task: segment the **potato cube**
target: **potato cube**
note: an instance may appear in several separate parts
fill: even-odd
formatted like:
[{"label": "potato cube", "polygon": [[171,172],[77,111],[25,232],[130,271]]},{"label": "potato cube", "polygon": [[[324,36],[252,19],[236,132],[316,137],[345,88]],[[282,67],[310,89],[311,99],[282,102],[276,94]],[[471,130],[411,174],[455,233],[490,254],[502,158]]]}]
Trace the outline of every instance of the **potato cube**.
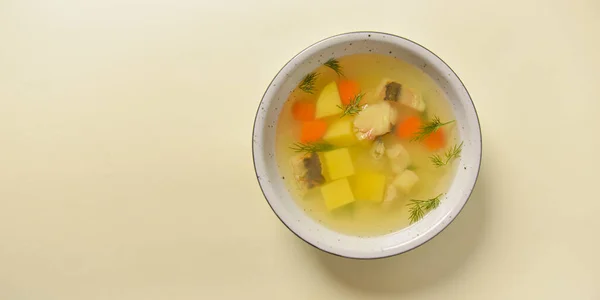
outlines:
[{"label": "potato cube", "polygon": [[355,201],[355,199],[351,189],[347,178],[343,178],[326,184],[321,187],[321,192],[324,199],[326,208],[330,211]]},{"label": "potato cube", "polygon": [[354,174],[354,168],[349,151],[346,147],[326,152],[323,155],[325,162],[325,167],[328,174],[331,180],[334,180],[350,176]]},{"label": "potato cube", "polygon": [[405,194],[408,194],[419,180],[418,174],[417,176],[415,172],[409,170],[405,170],[402,174],[398,175],[394,180],[392,184],[398,188],[399,190]]},{"label": "potato cube", "polygon": [[336,82],[331,82],[325,86],[319,95],[316,103],[316,107],[315,118],[319,119],[330,116],[337,115],[342,113],[340,107],[342,104],[339,94]]},{"label": "potato cube", "polygon": [[353,129],[353,123],[352,118],[347,118],[347,117],[336,121],[331,124],[327,130],[323,138],[326,141],[336,146],[346,147],[357,143],[357,140],[354,134]]},{"label": "potato cube", "polygon": [[353,188],[353,194],[357,200],[370,201],[377,203],[382,203],[385,190],[386,176],[380,173],[374,172],[361,172],[352,177],[351,181]]}]

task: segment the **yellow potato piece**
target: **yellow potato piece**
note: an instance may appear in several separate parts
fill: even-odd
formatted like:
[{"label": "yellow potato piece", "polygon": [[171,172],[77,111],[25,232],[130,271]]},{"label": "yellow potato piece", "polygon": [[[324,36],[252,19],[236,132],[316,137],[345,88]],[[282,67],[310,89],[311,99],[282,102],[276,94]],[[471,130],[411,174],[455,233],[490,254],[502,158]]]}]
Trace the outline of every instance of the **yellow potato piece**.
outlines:
[{"label": "yellow potato piece", "polygon": [[323,138],[326,141],[336,146],[346,147],[354,144],[358,142],[354,134],[353,127],[353,119],[346,117],[339,120],[333,122],[328,128]]},{"label": "yellow potato piece", "polygon": [[353,193],[356,199],[360,201],[371,201],[377,203],[382,202],[384,197],[386,180],[386,176],[380,173],[376,172],[361,172],[352,177],[351,181],[353,189]]},{"label": "yellow potato piece", "polygon": [[330,211],[355,201],[355,199],[351,189],[347,178],[343,178],[326,184],[321,187],[321,192],[324,199],[326,208]]},{"label": "yellow potato piece", "polygon": [[319,95],[316,104],[316,109],[315,116],[317,119],[340,114],[342,113],[342,109],[339,107],[342,105],[337,86],[336,82],[331,82],[325,86]]},{"label": "yellow potato piece", "polygon": [[351,157],[349,152],[347,148],[342,148],[334,150],[323,153],[325,164],[325,169],[327,173],[331,180],[335,180],[353,175],[355,171]]}]

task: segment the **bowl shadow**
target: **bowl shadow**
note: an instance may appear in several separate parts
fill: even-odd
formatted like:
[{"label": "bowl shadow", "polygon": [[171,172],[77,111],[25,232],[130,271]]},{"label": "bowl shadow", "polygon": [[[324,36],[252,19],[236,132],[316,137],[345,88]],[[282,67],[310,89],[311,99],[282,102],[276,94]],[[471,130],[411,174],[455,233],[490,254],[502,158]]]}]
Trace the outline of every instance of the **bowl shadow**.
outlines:
[{"label": "bowl shadow", "polygon": [[315,260],[314,266],[322,269],[327,277],[345,287],[369,294],[402,294],[425,287],[429,288],[433,285],[442,281],[450,276],[462,267],[475,252],[483,237],[486,215],[486,187],[488,174],[482,166],[476,186],[467,204],[456,218],[448,227],[435,237],[421,246],[408,252],[393,257],[373,260],[357,260],[340,257],[329,254],[312,247],[295,238],[296,242],[304,244],[302,248],[308,257]]}]

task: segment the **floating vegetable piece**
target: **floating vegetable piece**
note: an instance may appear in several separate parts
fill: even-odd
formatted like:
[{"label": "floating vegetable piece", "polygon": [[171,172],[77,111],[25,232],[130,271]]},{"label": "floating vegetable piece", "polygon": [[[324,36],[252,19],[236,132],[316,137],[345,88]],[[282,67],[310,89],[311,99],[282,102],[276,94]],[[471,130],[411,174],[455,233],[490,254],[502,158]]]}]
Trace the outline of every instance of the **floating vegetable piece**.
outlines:
[{"label": "floating vegetable piece", "polygon": [[295,120],[302,121],[309,121],[314,120],[316,107],[315,103],[306,101],[298,101],[293,104],[292,109],[292,114]]},{"label": "floating vegetable piece", "polygon": [[332,181],[340,178],[347,177],[353,175],[355,171],[349,150],[346,148],[342,148],[326,152],[323,155],[325,163],[326,172]]},{"label": "floating vegetable piece", "polygon": [[414,171],[406,170],[404,172],[399,175],[393,180],[392,184],[398,188],[399,190],[405,194],[409,194],[409,193],[417,182],[419,181],[419,178]]},{"label": "floating vegetable piece", "polygon": [[315,118],[319,119],[322,118],[335,115],[338,115],[342,113],[339,108],[341,105],[340,95],[339,95],[337,86],[335,82],[331,82],[325,86],[319,95],[317,100]]},{"label": "floating vegetable piece", "polygon": [[417,116],[410,116],[399,123],[396,127],[396,135],[403,139],[411,139],[415,137],[422,125],[421,117]]},{"label": "floating vegetable piece", "polygon": [[347,178],[341,178],[343,179],[336,180],[326,184],[321,187],[321,192],[324,199],[325,204],[326,208],[330,211],[353,202],[355,201],[350,185]]},{"label": "floating vegetable piece", "polygon": [[325,141],[336,146],[345,147],[350,146],[358,142],[354,134],[353,127],[353,122],[352,118],[345,117],[335,121],[331,123],[323,137]]},{"label": "floating vegetable piece", "polygon": [[338,83],[338,88],[342,104],[345,105],[349,105],[351,102],[360,92],[359,86],[357,82],[352,80],[340,80]]},{"label": "floating vegetable piece", "polygon": [[353,193],[356,199],[356,200],[369,201],[373,202],[378,203],[382,202],[385,190],[386,176],[380,173],[376,172],[361,172],[352,177],[350,181],[352,185],[353,189]]},{"label": "floating vegetable piece", "polygon": [[360,140],[367,139],[371,140],[379,136],[389,132],[396,121],[397,113],[395,109],[387,102],[381,102],[367,106],[355,117],[354,124],[355,131],[357,136]]},{"label": "floating vegetable piece", "polygon": [[327,131],[327,122],[320,120],[316,120],[312,121],[307,121],[302,123],[300,141],[303,143],[311,143],[319,141]]},{"label": "floating vegetable piece", "polygon": [[423,139],[423,143],[429,150],[433,151],[438,150],[444,147],[446,143],[446,140],[443,128],[438,128],[438,129],[434,131],[426,137]]}]

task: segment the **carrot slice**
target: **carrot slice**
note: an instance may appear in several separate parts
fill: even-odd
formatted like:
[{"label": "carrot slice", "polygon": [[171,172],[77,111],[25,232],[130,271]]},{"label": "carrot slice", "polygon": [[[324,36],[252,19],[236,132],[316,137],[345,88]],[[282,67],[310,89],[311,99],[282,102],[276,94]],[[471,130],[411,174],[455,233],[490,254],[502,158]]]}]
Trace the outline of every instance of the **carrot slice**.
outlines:
[{"label": "carrot slice", "polygon": [[315,103],[310,102],[306,101],[298,101],[293,104],[292,109],[292,114],[295,120],[302,121],[309,121],[314,120],[315,116],[316,107]]},{"label": "carrot slice", "polygon": [[439,128],[439,129],[433,132],[423,139],[423,144],[430,150],[435,151],[433,150],[438,150],[444,147],[446,142],[445,135],[442,128]]},{"label": "carrot slice", "polygon": [[302,143],[310,143],[318,141],[322,138],[326,131],[327,127],[327,122],[320,120],[316,120],[312,121],[307,121],[302,123],[301,131],[301,135],[300,139]]},{"label": "carrot slice", "polygon": [[338,88],[341,100],[343,105],[347,105],[351,103],[351,102],[360,91],[359,86],[357,82],[352,80],[340,80],[338,83]]},{"label": "carrot slice", "polygon": [[422,125],[422,123],[421,119],[417,116],[412,116],[407,118],[398,124],[396,132],[396,135],[401,138],[406,139],[410,139],[414,137],[420,129]]}]

